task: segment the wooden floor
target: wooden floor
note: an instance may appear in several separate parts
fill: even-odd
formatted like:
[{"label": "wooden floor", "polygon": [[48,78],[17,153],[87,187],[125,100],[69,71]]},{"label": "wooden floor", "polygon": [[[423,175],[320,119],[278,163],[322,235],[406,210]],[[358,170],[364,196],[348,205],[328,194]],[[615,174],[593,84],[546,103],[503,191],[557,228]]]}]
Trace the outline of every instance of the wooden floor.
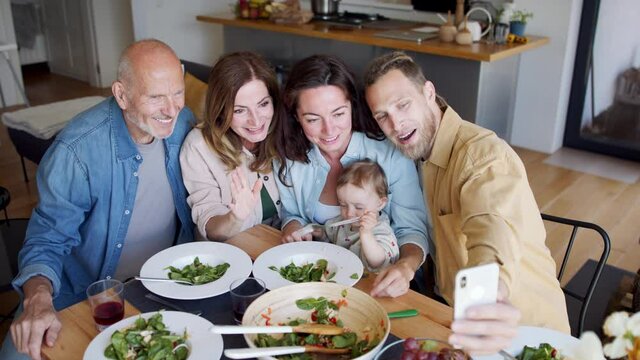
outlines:
[{"label": "wooden floor", "polygon": [[[601,226],[609,233],[612,243],[612,250],[607,264],[634,272],[640,267],[640,183],[627,184],[542,163],[548,155],[523,149],[516,149],[527,169],[530,183],[541,211],[549,214],[592,222]],[[26,184],[23,180],[20,160],[10,141],[5,127],[0,124],[0,185],[8,188],[11,194],[11,202],[8,208],[9,216],[14,218],[29,217],[33,208],[37,202],[37,191],[34,180]],[[41,104],[84,96],[97,95],[110,96],[110,89],[97,89],[75,80],[38,71],[25,72],[26,91],[33,106]],[[587,259],[598,257],[602,248],[601,243],[593,233],[579,233],[565,276],[565,283],[575,274]],[[570,229],[558,225],[547,224],[548,236],[547,242],[552,251],[557,262],[561,261],[563,241],[570,236]],[[27,160],[27,167],[30,179],[34,179],[36,166]],[[14,301],[14,294],[0,294],[0,302]],[[20,107],[0,109],[0,113],[15,110]],[[0,328],[0,339],[5,337]]]}]

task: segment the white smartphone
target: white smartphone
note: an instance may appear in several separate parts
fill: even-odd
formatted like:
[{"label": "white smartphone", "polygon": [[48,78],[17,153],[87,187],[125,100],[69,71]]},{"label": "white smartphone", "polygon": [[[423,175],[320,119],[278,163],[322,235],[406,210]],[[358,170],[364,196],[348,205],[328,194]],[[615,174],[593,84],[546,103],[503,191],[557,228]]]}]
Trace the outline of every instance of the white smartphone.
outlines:
[{"label": "white smartphone", "polygon": [[479,305],[497,303],[497,298],[499,275],[499,268],[497,263],[493,263],[462,269],[457,273],[455,281],[454,306],[454,319],[463,319],[468,308],[472,306]]}]

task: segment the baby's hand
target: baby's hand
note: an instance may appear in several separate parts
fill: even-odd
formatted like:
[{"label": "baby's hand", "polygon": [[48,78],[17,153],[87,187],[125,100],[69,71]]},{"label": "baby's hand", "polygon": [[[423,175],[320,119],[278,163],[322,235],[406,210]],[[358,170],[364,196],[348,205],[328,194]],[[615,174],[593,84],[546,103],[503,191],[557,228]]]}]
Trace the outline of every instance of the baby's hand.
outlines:
[{"label": "baby's hand", "polygon": [[366,232],[367,233],[371,232],[377,223],[378,217],[377,212],[373,211],[369,211],[362,215],[359,222],[360,226],[360,233]]}]

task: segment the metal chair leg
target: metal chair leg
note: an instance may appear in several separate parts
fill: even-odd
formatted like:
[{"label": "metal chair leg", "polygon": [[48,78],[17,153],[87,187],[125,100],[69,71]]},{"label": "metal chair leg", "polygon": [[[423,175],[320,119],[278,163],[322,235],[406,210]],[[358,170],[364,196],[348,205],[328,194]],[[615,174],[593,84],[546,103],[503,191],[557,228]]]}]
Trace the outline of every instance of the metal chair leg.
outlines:
[{"label": "metal chair leg", "polygon": [[3,94],[1,83],[0,85],[0,100],[2,103],[2,108],[6,107],[6,101],[5,103],[4,92]]},{"label": "metal chair leg", "polygon": [[22,168],[24,180],[27,184],[29,181],[29,180],[26,169],[24,158],[23,156],[20,156]]}]

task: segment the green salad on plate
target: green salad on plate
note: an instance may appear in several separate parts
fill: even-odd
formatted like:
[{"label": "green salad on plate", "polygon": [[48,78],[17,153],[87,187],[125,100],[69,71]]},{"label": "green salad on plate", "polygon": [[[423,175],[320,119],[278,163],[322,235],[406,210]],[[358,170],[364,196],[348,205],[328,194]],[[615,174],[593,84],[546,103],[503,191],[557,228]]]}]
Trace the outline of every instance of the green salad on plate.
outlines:
[{"label": "green salad on plate", "polygon": [[115,331],[112,335],[109,344],[104,352],[104,356],[109,359],[124,360],[186,360],[189,354],[189,348],[186,343],[187,335],[186,331],[181,335],[177,335],[167,330],[160,313],[151,316],[148,320],[139,317],[131,327]]},{"label": "green salad on plate", "polygon": [[328,261],[325,259],[320,259],[313,263],[308,263],[301,266],[298,266],[292,262],[288,265],[283,267],[269,266],[270,269],[279,273],[284,278],[295,283],[316,282],[332,282],[333,277],[335,276],[335,272],[330,273],[328,269]]},{"label": "green salad on plate", "polygon": [[187,265],[181,269],[171,266],[166,267],[165,270],[169,270],[168,277],[174,280],[180,280],[189,282],[194,285],[200,285],[209,283],[217,280],[223,276],[231,265],[225,262],[216,266],[212,266],[202,263],[197,256],[192,263]]}]

